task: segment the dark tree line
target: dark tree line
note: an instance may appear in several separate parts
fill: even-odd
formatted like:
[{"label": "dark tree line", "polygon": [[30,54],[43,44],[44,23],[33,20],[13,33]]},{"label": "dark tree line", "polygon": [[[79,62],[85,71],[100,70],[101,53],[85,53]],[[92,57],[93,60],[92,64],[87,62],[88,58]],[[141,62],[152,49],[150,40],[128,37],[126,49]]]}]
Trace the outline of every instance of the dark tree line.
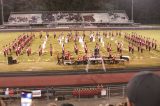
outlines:
[{"label": "dark tree line", "polygon": [[[7,21],[9,16],[10,12],[14,12],[35,11],[94,11],[101,10],[105,11],[112,10],[125,10],[130,18],[131,18],[131,0],[3,0],[4,4],[4,13],[5,21]],[[134,0],[134,18],[135,22],[139,23],[152,24],[159,24],[160,22],[160,0]],[[0,19],[1,21],[1,16]]]}]

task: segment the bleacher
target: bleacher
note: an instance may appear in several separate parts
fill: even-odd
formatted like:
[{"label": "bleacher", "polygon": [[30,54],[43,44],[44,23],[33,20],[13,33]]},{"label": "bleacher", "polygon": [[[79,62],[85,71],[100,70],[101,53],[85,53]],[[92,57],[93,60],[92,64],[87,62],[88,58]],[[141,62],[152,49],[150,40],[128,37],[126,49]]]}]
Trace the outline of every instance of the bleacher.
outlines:
[{"label": "bleacher", "polygon": [[16,14],[12,13],[14,14],[10,14],[10,16],[8,20],[9,24],[42,24],[42,14]]},{"label": "bleacher", "polygon": [[110,23],[128,23],[129,21],[128,22],[128,17],[125,13],[117,12],[113,12],[109,14],[110,19]]},{"label": "bleacher", "polygon": [[8,21],[8,25],[30,25],[37,24],[41,25],[46,24],[55,24],[55,22],[58,26],[59,24],[66,25],[81,25],[81,24],[85,25],[87,23],[94,25],[99,24],[97,25],[104,24],[115,24],[113,23],[119,24],[130,23],[129,19],[125,11],[109,11],[107,12],[32,12],[34,13],[27,12],[29,13],[23,12],[14,12],[10,14]]}]

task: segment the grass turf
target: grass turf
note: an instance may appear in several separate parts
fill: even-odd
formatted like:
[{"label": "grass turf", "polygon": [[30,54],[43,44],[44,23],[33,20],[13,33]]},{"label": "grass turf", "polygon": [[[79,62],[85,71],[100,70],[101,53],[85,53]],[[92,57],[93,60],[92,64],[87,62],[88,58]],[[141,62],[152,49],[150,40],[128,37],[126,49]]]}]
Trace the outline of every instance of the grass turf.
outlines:
[{"label": "grass turf", "polygon": [[[0,71],[26,71],[39,70],[37,71],[46,70],[73,70],[84,69],[87,67],[84,65],[72,65],[68,66],[64,65],[57,65],[57,58],[56,60],[57,53],[61,53],[62,49],[61,50],[61,45],[58,44],[58,37],[62,31],[57,31],[56,34],[57,35],[56,39],[54,39],[53,34],[53,32],[49,32],[49,36],[50,35],[46,44],[45,52],[40,58],[38,55],[38,48],[40,44],[41,46],[43,42],[46,34],[44,31],[42,39],[39,38],[39,32],[34,32],[36,36],[32,43],[31,42],[32,55],[28,57],[25,52],[25,49],[23,54],[17,57],[17,59],[19,63],[18,64],[10,65],[7,64],[7,58],[3,56],[3,47],[4,45],[8,45],[10,43],[21,34],[26,33],[30,34],[30,32],[0,32],[0,51],[1,49],[0,56]],[[113,40],[105,38],[104,37],[105,46],[109,41],[112,45],[113,50],[112,53],[116,55],[116,46],[115,41],[121,41],[125,44],[124,45],[123,55],[127,55],[131,57],[131,59],[129,63],[122,64],[116,65],[104,65],[108,68],[125,67],[123,68],[132,67],[139,67],[156,66],[160,66],[160,30],[122,30],[122,35],[121,37],[117,37]],[[144,51],[144,53],[138,53],[136,48],[135,47],[136,51],[134,54],[128,53],[128,44],[129,43],[124,40],[124,33],[133,33],[131,32],[135,32],[140,35],[156,39],[158,44],[158,51],[152,50],[151,52],[147,51]],[[89,40],[89,31],[86,31],[86,36],[85,40],[87,44],[89,50],[89,54],[92,54],[96,43],[97,42],[99,43],[100,47],[100,54],[104,56],[108,56],[108,54],[106,50],[106,46],[102,47],[102,44],[98,42],[98,38],[97,40],[96,38],[96,42],[91,42]],[[65,48],[66,50],[71,52],[72,56],[76,59],[79,57],[74,53],[74,41],[72,41],[67,44],[65,44]],[[92,65],[91,64],[90,69],[102,69],[102,65]],[[82,47],[79,42],[78,44],[79,50],[80,50],[79,55],[84,55],[84,52]],[[52,44],[53,46],[53,56],[50,56],[49,51],[49,45]],[[65,36],[69,33],[65,30],[64,34]],[[11,56],[16,57],[16,56],[14,52]],[[82,35],[83,31],[79,31],[80,35]],[[103,31],[100,31],[100,32],[102,36]],[[113,31],[114,33],[117,31]],[[75,32],[73,32],[74,36]]]}]

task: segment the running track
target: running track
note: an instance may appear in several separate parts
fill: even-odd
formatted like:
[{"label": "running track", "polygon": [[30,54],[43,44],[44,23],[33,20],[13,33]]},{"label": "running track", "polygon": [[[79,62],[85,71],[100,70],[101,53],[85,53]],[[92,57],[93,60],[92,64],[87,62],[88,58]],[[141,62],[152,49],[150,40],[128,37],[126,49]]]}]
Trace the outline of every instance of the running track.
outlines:
[{"label": "running track", "polygon": [[[48,76],[27,76],[9,77],[0,77],[0,87],[36,87],[53,86],[72,86],[89,85],[101,84],[118,83],[125,83],[129,81],[137,72],[130,72],[126,73],[115,73],[99,74],[95,74],[71,75],[66,75]],[[155,72],[155,73],[160,75],[160,71]]]}]

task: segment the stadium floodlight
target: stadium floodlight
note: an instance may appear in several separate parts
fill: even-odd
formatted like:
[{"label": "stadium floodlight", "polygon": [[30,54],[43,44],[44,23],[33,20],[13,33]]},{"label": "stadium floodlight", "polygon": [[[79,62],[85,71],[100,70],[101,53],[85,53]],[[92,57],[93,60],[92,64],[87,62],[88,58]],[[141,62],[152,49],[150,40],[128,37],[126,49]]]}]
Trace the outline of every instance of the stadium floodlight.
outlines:
[{"label": "stadium floodlight", "polygon": [[131,19],[133,23],[134,17],[133,19],[134,11],[134,0],[130,1],[132,2],[131,13]]},{"label": "stadium floodlight", "polygon": [[1,0],[1,14],[2,26],[4,24],[4,20],[3,7],[3,0]]}]

